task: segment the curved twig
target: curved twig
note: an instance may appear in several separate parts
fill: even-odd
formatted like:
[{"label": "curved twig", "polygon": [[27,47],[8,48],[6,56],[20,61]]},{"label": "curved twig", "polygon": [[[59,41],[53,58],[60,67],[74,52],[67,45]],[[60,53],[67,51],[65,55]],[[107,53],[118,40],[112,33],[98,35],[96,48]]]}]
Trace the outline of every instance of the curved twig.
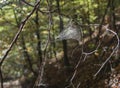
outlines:
[{"label": "curved twig", "polygon": [[111,58],[112,56],[119,47],[119,37],[116,32],[113,31],[107,28],[106,29],[106,33],[108,31],[112,33],[116,36],[118,42],[116,46],[113,50],[111,54],[110,55],[102,65],[95,75],[94,76],[95,78],[102,69],[105,65]]}]

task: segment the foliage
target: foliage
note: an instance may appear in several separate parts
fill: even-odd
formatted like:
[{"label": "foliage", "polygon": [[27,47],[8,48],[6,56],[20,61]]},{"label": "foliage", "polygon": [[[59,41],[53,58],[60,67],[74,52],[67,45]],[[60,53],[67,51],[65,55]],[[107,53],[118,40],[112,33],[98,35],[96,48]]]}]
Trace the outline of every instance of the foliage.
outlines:
[{"label": "foliage", "polygon": [[[47,52],[46,56],[48,60],[49,59],[56,58],[57,54],[61,53],[63,51],[62,47],[62,43],[59,41],[55,40],[56,36],[58,35],[60,31],[59,27],[60,21],[60,15],[63,20],[64,28],[66,28],[66,26],[71,20],[81,26],[93,24],[100,24],[101,20],[104,15],[106,8],[107,8],[108,0],[70,0],[72,1],[66,0],[58,0],[60,4],[61,14],[58,13],[58,9],[56,3],[57,0],[41,0],[40,5],[38,11],[38,18],[36,22],[36,17],[37,12],[35,11],[30,18],[26,23],[24,28],[17,41],[5,60],[2,66],[2,70],[5,78],[9,77],[8,76],[12,79],[20,78],[23,75],[27,74],[32,73],[29,64],[28,65],[29,61],[27,63],[26,58],[29,58],[24,55],[26,50],[28,54],[29,55],[32,66],[32,67],[36,72],[39,68],[39,51],[37,47],[39,46],[41,47],[42,55],[40,56],[44,57],[44,49],[46,53]],[[9,46],[15,35],[19,29],[21,23],[28,15],[32,10],[37,0],[1,0],[0,3],[0,60],[1,60]],[[95,31],[95,27],[84,27],[82,28],[84,36],[83,37],[85,38],[90,35]],[[84,50],[88,51],[95,48],[97,44],[88,44]],[[120,0],[115,0],[116,9],[120,7],[119,6]],[[47,41],[49,41],[48,47],[46,48]],[[37,33],[38,33],[40,38],[38,40],[38,36]],[[68,46],[71,45],[71,41],[68,45]],[[38,45],[38,42],[40,42],[40,45]],[[24,46],[25,47],[27,48],[25,50]],[[98,52],[101,51],[100,49]],[[93,42],[95,42],[94,39]],[[38,20],[38,25],[37,23]]]}]

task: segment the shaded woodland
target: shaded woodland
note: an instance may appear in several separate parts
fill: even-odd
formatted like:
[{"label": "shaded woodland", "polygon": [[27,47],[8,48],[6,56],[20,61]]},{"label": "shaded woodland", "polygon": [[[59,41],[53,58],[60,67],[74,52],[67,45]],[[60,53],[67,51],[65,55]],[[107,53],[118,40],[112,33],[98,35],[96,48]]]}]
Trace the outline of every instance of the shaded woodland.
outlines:
[{"label": "shaded woodland", "polygon": [[0,88],[120,88],[120,27],[120,0],[0,0]]}]

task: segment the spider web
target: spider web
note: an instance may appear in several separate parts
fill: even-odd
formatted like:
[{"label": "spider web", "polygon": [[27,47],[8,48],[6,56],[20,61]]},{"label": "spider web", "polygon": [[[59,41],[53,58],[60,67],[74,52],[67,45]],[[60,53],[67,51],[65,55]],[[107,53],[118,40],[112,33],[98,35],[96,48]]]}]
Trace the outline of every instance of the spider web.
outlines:
[{"label": "spider web", "polygon": [[81,30],[80,32],[81,29],[72,23],[69,23],[65,29],[66,30],[64,30],[55,38],[61,40],[73,39],[79,41],[80,41],[81,37]]}]

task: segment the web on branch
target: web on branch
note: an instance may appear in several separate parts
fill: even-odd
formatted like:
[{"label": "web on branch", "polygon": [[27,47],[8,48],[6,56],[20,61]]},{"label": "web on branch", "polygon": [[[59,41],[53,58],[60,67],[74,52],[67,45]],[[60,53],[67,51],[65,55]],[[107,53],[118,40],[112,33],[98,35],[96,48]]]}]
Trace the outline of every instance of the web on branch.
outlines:
[{"label": "web on branch", "polygon": [[56,38],[56,39],[63,40],[73,39],[79,41],[80,41],[81,37],[81,30],[80,32],[81,28],[78,27],[72,23],[70,23],[64,28],[66,29],[62,31]]}]

